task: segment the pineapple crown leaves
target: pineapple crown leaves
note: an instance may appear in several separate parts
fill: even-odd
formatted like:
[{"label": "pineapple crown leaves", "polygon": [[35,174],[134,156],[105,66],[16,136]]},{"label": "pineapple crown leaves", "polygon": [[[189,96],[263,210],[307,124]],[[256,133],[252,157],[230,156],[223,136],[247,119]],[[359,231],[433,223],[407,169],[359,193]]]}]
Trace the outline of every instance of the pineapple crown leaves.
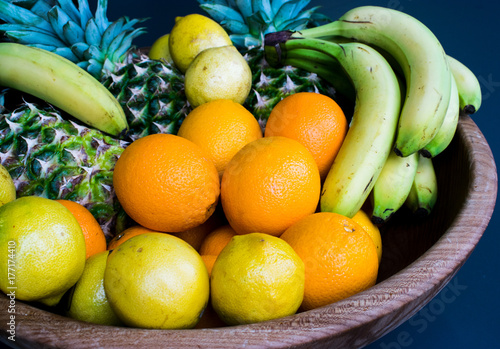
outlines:
[{"label": "pineapple crown leaves", "polygon": [[131,48],[133,40],[138,36],[145,33],[145,28],[133,28],[137,24],[147,19],[130,19],[125,16],[114,22],[110,22],[106,15],[108,0],[98,0],[95,16],[91,11],[87,0],[78,0],[78,7],[75,6],[72,0],[0,0],[0,18],[4,23],[0,24],[0,32],[4,34],[7,40],[52,51],[74,62],[98,79],[109,74],[118,69],[127,58],[127,54]]},{"label": "pineapple crown leaves", "polygon": [[229,33],[234,45],[240,48],[249,48],[262,45],[264,35],[271,32],[286,30],[300,30],[310,26],[316,26],[323,22],[329,21],[329,18],[317,12],[320,7],[315,7],[305,10],[311,0],[198,0],[201,8],[212,18],[223,26],[225,30]]}]

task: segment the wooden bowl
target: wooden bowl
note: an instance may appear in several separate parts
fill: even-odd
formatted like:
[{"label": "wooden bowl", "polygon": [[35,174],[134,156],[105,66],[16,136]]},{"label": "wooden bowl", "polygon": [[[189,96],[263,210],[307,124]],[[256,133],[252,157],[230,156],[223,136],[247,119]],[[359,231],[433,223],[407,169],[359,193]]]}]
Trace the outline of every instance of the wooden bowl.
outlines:
[{"label": "wooden bowl", "polygon": [[404,210],[400,210],[383,229],[383,259],[381,263],[378,283],[370,289],[349,298],[327,306],[276,320],[256,324],[212,329],[174,330],[152,330],[94,325],[73,320],[15,300],[16,343],[7,340],[9,299],[4,295],[0,296],[0,314],[1,338],[3,342],[13,346],[30,348],[43,347],[95,348],[100,347],[205,347],[209,348],[272,347],[276,348],[287,347],[359,347],[369,344],[395,328],[416,313],[436,295],[451,279],[465,262],[477,244],[488,224],[494,209],[497,190],[497,173],[492,153],[483,135],[470,117],[463,115],[453,142],[446,151],[434,160],[438,177],[439,199],[433,214],[425,219],[417,219]]}]

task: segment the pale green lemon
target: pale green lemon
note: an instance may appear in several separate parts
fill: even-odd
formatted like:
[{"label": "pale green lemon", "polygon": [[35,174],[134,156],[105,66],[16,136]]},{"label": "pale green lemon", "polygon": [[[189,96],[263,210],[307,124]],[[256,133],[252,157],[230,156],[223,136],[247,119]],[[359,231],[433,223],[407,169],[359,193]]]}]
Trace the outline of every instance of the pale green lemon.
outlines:
[{"label": "pale green lemon", "polygon": [[227,324],[232,325],[252,323],[274,319],[294,314],[298,309],[303,299],[305,271],[304,264],[300,258],[286,242],[278,237],[260,233],[251,233],[244,235],[238,235],[233,238],[220,253],[213,266],[211,276],[211,304],[221,319]]},{"label": "pale green lemon", "polygon": [[185,94],[191,106],[196,107],[207,102],[223,99],[228,99],[240,104],[243,104],[248,96],[252,85],[252,75],[250,67],[244,58],[234,46],[222,46],[205,50],[196,56],[186,72],[185,77]]},{"label": "pale green lemon", "polygon": [[98,324],[107,325],[121,325],[122,323],[118,318],[110,306],[106,296],[103,283],[104,273],[106,266],[109,251],[104,251],[93,255],[88,258],[82,275],[71,291],[71,295],[69,301],[69,308],[67,315],[72,318],[82,321]]},{"label": "pale green lemon", "polygon": [[174,236],[164,233],[154,232],[138,235],[131,238],[112,251],[109,256],[104,276],[104,285],[105,291],[112,308],[117,315],[126,325],[134,327],[163,329],[192,328],[197,324],[207,304],[209,295],[209,279],[207,270],[203,261],[198,253],[186,242]]},{"label": "pale green lemon", "polygon": [[169,43],[169,50],[173,60],[178,69],[184,73],[197,55],[204,50],[209,48],[229,45],[233,44],[227,33],[217,22],[205,16],[198,14],[190,14],[183,17],[177,17],[175,24],[170,32]]},{"label": "pale green lemon", "polygon": [[16,199],[16,189],[12,178],[9,173],[4,166],[0,165],[0,206],[5,204]]},{"label": "pale green lemon", "polygon": [[85,266],[86,254],[85,240],[79,224],[71,212],[61,204],[53,200],[34,196],[28,196],[19,198],[0,207],[0,250],[5,252],[0,253],[0,288],[5,293],[14,291],[17,299],[27,301],[36,301],[52,306],[57,304],[65,292],[77,282],[81,275]]},{"label": "pale green lemon", "polygon": [[170,53],[169,44],[169,34],[165,34],[157,39],[153,44],[150,49],[148,56],[152,59],[159,60],[163,60],[170,63],[174,63]]}]

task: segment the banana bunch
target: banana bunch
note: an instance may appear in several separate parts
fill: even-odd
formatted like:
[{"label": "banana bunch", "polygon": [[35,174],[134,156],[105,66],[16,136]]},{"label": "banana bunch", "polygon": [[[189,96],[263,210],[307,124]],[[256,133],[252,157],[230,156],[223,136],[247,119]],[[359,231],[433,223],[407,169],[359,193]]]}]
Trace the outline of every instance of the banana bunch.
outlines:
[{"label": "banana bunch", "polygon": [[115,98],[102,84],[86,71],[67,59],[56,54],[42,49],[15,43],[0,43],[0,86],[9,87],[32,95],[48,102],[88,125],[114,136],[120,136],[126,134],[128,130],[128,124],[123,109]]},{"label": "banana bunch", "polygon": [[[461,112],[469,114],[476,112],[481,105],[481,90],[476,76],[463,64],[446,54],[436,36],[422,23],[415,18],[397,10],[373,6],[362,6],[350,10],[337,20],[324,25],[293,32],[284,31],[267,34],[265,38],[265,49],[266,59],[271,66],[290,65],[313,72],[332,84],[339,94],[354,101],[354,109],[349,131],[323,185],[320,202],[321,210],[338,213],[351,217],[360,209],[370,195],[373,206],[372,220],[377,223],[386,222],[403,204],[414,210],[430,212],[434,205],[437,193],[432,159],[443,151],[453,139]],[[423,196],[421,192],[424,187],[433,188],[432,195]]]}]

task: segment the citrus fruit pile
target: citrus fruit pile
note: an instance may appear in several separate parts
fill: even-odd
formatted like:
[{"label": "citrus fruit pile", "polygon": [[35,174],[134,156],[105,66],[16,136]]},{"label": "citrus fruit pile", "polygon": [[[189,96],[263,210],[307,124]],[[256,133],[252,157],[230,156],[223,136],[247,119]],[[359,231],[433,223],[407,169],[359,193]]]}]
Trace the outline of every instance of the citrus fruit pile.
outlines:
[{"label": "citrus fruit pile", "polygon": [[[340,107],[329,97],[316,93],[302,92],[286,97],[274,107],[264,131],[250,112],[240,104],[228,99],[213,100],[193,109],[182,124],[178,134],[154,134],[135,140],[124,150],[114,169],[113,184],[118,199],[134,223],[107,242],[101,228],[92,215],[83,205],[67,200],[52,200],[36,197],[8,198],[0,210],[0,245],[6,248],[10,241],[15,241],[18,272],[15,280],[20,300],[55,305],[64,299],[66,315],[78,320],[100,324],[149,328],[205,328],[252,323],[274,319],[323,306],[365,290],[375,284],[381,255],[380,232],[363,210],[351,219],[340,214],[319,212],[318,207],[322,182],[346,135],[347,121]],[[6,292],[9,285],[2,283],[2,290]],[[34,253],[34,247],[45,253]],[[31,227],[25,229],[18,221]]]}]

